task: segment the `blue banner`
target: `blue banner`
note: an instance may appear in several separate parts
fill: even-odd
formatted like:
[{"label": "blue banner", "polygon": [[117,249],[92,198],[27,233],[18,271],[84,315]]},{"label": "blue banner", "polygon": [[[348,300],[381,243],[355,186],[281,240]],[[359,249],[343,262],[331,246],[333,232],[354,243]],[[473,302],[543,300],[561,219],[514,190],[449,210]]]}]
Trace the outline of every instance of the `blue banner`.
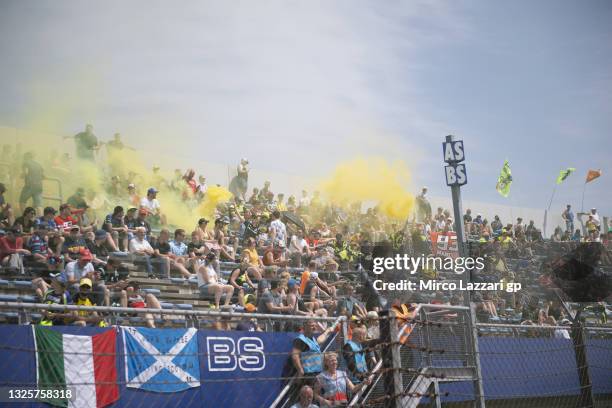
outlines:
[{"label": "blue banner", "polygon": [[[171,393],[150,391],[144,387],[133,388],[126,385],[131,374],[126,374],[125,346],[123,336],[117,336],[117,359],[119,390],[119,400],[109,407],[124,407],[141,406],[149,408],[174,407],[238,407],[243,408],[268,406],[276,397],[284,385],[283,377],[290,375],[288,359],[296,333],[269,333],[228,331],[198,330],[189,341],[197,341],[197,348],[200,386],[190,387]],[[578,395],[579,383],[571,341],[562,339],[522,339],[498,337],[481,337],[482,369],[487,400],[500,398],[509,399],[517,397],[538,397],[550,395]],[[31,387],[36,384],[36,359],[31,327],[27,326],[3,325],[0,329],[0,386]],[[609,373],[612,366],[612,342],[608,340],[587,340],[587,352],[594,394],[612,394],[612,384]],[[163,354],[167,352],[190,331],[170,329],[139,329],[139,332]],[[443,401],[473,399],[472,382],[450,384],[442,384],[441,391],[450,393]],[[108,329],[67,327],[54,327],[51,329],[70,334],[92,335]],[[49,407],[41,403],[11,403],[11,407]],[[185,359],[193,352],[180,351]],[[197,379],[196,372],[189,368],[192,378]],[[185,361],[172,359],[180,367]],[[173,383],[188,383],[179,379]]]},{"label": "blue banner", "polygon": [[130,327],[122,327],[124,346],[124,353],[127,387],[156,392],[170,393],[200,386],[200,374],[197,330],[193,328],[187,329],[170,329],[164,330]]}]

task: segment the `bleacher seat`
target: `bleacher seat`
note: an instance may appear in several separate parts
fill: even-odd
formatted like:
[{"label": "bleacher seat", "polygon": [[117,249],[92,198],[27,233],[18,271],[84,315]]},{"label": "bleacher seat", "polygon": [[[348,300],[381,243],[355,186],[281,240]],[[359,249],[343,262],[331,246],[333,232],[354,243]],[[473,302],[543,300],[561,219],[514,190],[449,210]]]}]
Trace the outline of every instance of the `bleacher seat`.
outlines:
[{"label": "bleacher seat", "polygon": [[8,280],[0,279],[0,286],[9,286],[9,282]]},{"label": "bleacher seat", "polygon": [[32,287],[32,282],[30,281],[13,281],[13,284],[15,287],[30,288]]},{"label": "bleacher seat", "polygon": [[9,302],[16,302],[18,301],[18,297],[17,295],[9,294],[0,294],[0,301]]},{"label": "bleacher seat", "polygon": [[38,298],[37,296],[27,295],[21,295],[23,296],[19,296],[19,300],[26,303],[36,303],[38,302]]},{"label": "bleacher seat", "polygon": [[177,284],[181,284],[185,283],[186,280],[183,278],[170,278],[170,281],[173,283]]},{"label": "bleacher seat", "polygon": [[2,312],[1,311],[0,316],[7,318],[17,319],[19,315],[18,314],[17,312]]},{"label": "bleacher seat", "polygon": [[172,303],[165,302],[161,302],[160,304],[163,310],[164,309],[174,309],[174,304]]},{"label": "bleacher seat", "polygon": [[149,293],[156,296],[160,295],[161,291],[159,289],[151,288],[146,288],[142,289],[144,293]]},{"label": "bleacher seat", "polygon": [[181,310],[193,310],[193,305],[191,304],[176,304],[176,307]]}]

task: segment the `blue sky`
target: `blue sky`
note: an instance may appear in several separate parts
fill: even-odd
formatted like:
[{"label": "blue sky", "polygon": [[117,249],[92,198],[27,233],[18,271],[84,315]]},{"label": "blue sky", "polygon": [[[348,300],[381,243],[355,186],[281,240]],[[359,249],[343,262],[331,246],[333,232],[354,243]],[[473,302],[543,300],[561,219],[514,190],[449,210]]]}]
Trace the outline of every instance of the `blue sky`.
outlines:
[{"label": "blue sky", "polygon": [[[231,165],[246,155],[254,168],[290,174],[325,175],[341,160],[370,155],[404,160],[413,171],[413,189],[426,184],[435,196],[450,194],[444,183],[440,144],[446,134],[452,133],[465,142],[469,184],[463,189],[465,199],[539,209],[546,206],[559,169],[573,165],[579,171],[559,187],[553,207],[560,210],[567,201],[578,207],[587,168],[601,168],[605,176],[588,185],[585,206],[597,206],[603,214],[612,215],[612,23],[612,4],[608,1],[457,1],[439,2],[391,1],[345,1],[179,2],[92,2],[48,1],[3,1],[0,5],[0,92],[0,125],[32,128],[64,134],[76,133],[85,122],[93,122],[99,138],[106,139],[119,129],[130,144],[149,151],[166,152],[186,160],[210,160]],[[509,200],[500,197],[493,188],[504,159],[509,159],[515,179]]]}]

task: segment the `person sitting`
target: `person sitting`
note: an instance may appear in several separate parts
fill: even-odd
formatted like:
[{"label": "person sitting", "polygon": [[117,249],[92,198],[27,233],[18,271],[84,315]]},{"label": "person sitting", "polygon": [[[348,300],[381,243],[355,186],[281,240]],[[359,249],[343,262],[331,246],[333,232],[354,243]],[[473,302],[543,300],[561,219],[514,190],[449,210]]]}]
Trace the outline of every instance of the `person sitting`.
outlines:
[{"label": "person sitting", "polygon": [[193,275],[187,270],[189,264],[188,253],[188,246],[184,243],[185,235],[185,230],[181,229],[176,229],[174,236],[175,236],[174,240],[168,242],[170,251],[167,255],[170,259],[170,266],[172,270],[178,270],[184,278],[190,279]]},{"label": "person sitting", "polygon": [[10,204],[6,202],[4,195],[6,192],[6,187],[4,183],[0,183],[0,227],[6,228],[7,227],[13,225],[14,219],[14,215],[13,210]]},{"label": "person sitting", "polygon": [[109,250],[112,251],[112,248],[108,248],[107,237],[108,233],[106,231],[99,229],[95,233],[91,232],[87,233],[85,242],[87,247],[94,257],[92,262],[96,265],[104,265],[107,261],[109,257]]},{"label": "person sitting", "polygon": [[[66,288],[65,283],[60,280],[59,277],[55,277],[45,282],[49,286],[44,292],[39,288],[36,289],[36,295],[41,299],[41,303],[47,304],[64,305],[72,304],[70,295]],[[65,323],[65,319],[71,317],[71,313],[54,312],[45,310],[43,312],[43,316],[38,324],[45,326],[64,325]]]},{"label": "person sitting", "polygon": [[[27,265],[36,269],[41,272],[48,270],[49,264],[49,259],[54,256],[54,255],[47,245],[47,226],[43,224],[38,224],[33,234],[28,242],[28,248],[31,253],[31,257],[25,261]],[[52,268],[55,269],[55,263]]]},{"label": "person sitting", "polygon": [[158,278],[153,273],[151,258],[154,254],[154,251],[149,242],[145,239],[146,231],[145,227],[137,227],[136,230],[135,237],[129,242],[129,250],[131,254],[136,255],[135,264],[143,265],[145,268],[149,278]]},{"label": "person sitting", "polygon": [[146,210],[149,219],[153,224],[158,225],[166,225],[166,219],[165,215],[161,211],[161,207],[159,202],[157,199],[157,193],[160,191],[153,187],[152,187],[147,190],[147,196],[142,198],[140,204],[140,208]]},{"label": "person sitting", "polygon": [[255,291],[256,289],[254,285],[250,279],[248,275],[248,269],[249,267],[247,263],[243,261],[239,266],[240,267],[234,269],[231,274],[229,280],[229,284],[234,287],[234,295],[237,296],[239,304],[244,307],[244,296],[247,291],[251,293]]},{"label": "person sitting", "polygon": [[62,248],[62,252],[67,262],[79,259],[80,254],[82,250],[87,249],[87,245],[85,241],[80,233],[81,231],[79,225],[71,225],[69,232],[64,238],[64,242]]},{"label": "person sitting", "polygon": [[0,237],[0,267],[5,267],[16,270],[19,273],[24,274],[25,272],[23,265],[23,257],[31,254],[29,250],[23,248],[23,244],[22,231],[17,228],[11,228],[6,236]]},{"label": "person sitting", "polygon": [[32,207],[26,207],[23,213],[23,215],[16,218],[13,225],[14,228],[19,228],[23,233],[28,235],[32,233],[36,223],[36,210]]},{"label": "person sitting", "polygon": [[[92,293],[93,282],[88,278],[82,278],[79,282],[79,290],[74,298],[74,304],[78,306],[96,306],[97,304]],[[95,311],[78,311],[73,313],[74,319],[73,324],[79,326],[85,326],[89,323],[94,326],[103,327],[107,326],[103,318]]]},{"label": "person sitting", "polygon": [[285,260],[283,255],[284,249],[278,246],[271,243],[266,249],[263,256],[262,261],[264,265],[268,267],[272,266],[283,267],[287,266],[288,262],[289,261]]},{"label": "person sitting", "polygon": [[252,279],[258,280],[262,279],[262,274],[264,269],[264,265],[258,254],[256,242],[254,238],[248,238],[246,242],[247,243],[247,247],[243,249],[242,254],[243,257],[249,265],[248,272]]},{"label": "person sitting", "polygon": [[[120,305],[124,308],[141,308],[162,309],[161,305],[158,299],[152,293],[145,293],[141,291],[138,282],[130,282],[125,289],[121,291]],[[147,312],[144,316],[147,328],[155,328],[155,323],[153,314]]]},{"label": "person sitting", "polygon": [[105,218],[104,225],[104,229],[111,234],[111,236],[116,246],[123,250],[127,252],[128,248],[128,229],[124,221],[124,217],[125,215],[123,206],[116,206],[111,214],[108,214]]},{"label": "person sitting", "polygon": [[339,316],[344,315],[350,318],[351,316],[356,315],[360,318],[365,318],[367,314],[366,309],[360,301],[354,297],[354,289],[353,284],[347,283],[344,287],[346,294],[338,300],[337,313]]},{"label": "person sitting", "polygon": [[258,313],[269,314],[280,314],[292,311],[292,306],[284,305],[282,303],[282,298],[280,286],[278,280],[272,280],[270,283],[270,289],[266,291],[259,297],[258,302],[257,309]]},{"label": "person sitting", "polygon": [[231,297],[233,293],[234,289],[231,285],[224,284],[220,282],[217,273],[212,265],[216,260],[216,256],[214,252],[210,252],[206,255],[205,262],[199,266],[197,273],[198,286],[201,298],[207,298],[214,295],[214,308],[219,310],[221,297],[225,295],[224,307],[230,307]]},{"label": "person sitting", "polygon": [[298,267],[298,268],[302,266],[302,259],[309,259],[312,253],[311,252],[305,237],[304,231],[300,228],[295,235],[292,235],[288,250],[292,264],[292,266]]},{"label": "person sitting", "polygon": [[302,298],[299,292],[299,282],[292,278],[287,281],[288,292],[287,290],[286,301],[287,305],[290,306],[293,314],[310,316],[327,317],[328,314],[326,308],[315,308],[315,303],[309,302],[305,302]]}]

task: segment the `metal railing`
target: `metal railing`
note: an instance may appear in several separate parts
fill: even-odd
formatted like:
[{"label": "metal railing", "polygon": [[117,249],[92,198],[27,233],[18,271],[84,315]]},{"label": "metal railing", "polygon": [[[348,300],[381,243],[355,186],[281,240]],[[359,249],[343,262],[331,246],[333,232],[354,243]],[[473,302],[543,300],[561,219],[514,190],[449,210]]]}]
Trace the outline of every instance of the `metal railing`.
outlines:
[{"label": "metal railing", "polygon": [[0,309],[8,309],[25,315],[26,312],[42,312],[46,311],[65,312],[97,312],[109,315],[119,315],[124,313],[135,314],[144,314],[163,315],[187,317],[194,319],[211,317],[234,318],[265,319],[283,321],[311,321],[331,323],[335,325],[346,319],[342,316],[337,318],[331,317],[324,317],[293,315],[253,313],[236,312],[232,311],[206,310],[159,309],[153,308],[139,308],[100,306],[91,306],[69,305],[14,302],[0,302]]}]

